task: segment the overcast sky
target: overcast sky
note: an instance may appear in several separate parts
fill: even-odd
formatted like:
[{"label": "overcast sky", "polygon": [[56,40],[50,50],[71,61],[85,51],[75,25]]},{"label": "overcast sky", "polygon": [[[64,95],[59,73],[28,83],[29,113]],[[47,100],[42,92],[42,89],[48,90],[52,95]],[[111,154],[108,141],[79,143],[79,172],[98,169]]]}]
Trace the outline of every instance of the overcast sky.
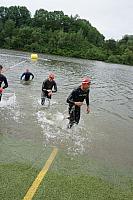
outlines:
[{"label": "overcast sky", "polygon": [[92,26],[96,27],[99,32],[104,35],[106,39],[109,39],[114,38],[115,40],[120,39],[126,34],[133,35],[133,0],[0,0],[0,6],[4,6],[7,7],[17,5],[22,6],[26,6],[28,10],[32,13],[32,16],[34,14],[36,10],[42,8],[49,11],[53,11],[55,10],[59,11],[63,10],[64,14],[75,16],[77,14],[79,15],[81,19],[86,19],[90,22]]}]

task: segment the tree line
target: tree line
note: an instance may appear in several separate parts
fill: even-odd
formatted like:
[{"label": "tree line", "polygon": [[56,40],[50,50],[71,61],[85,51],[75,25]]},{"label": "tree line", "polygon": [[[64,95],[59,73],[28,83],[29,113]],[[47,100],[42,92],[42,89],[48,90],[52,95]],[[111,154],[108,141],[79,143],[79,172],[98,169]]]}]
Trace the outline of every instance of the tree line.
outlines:
[{"label": "tree line", "polygon": [[0,9],[0,48],[20,50],[41,53],[53,54],[57,55],[97,60],[108,62],[125,64],[129,65],[133,65],[133,35],[126,35],[121,39],[117,41],[113,39],[105,40],[105,38],[96,28],[91,25],[89,21],[82,19],[77,15],[73,17],[72,15],[70,16],[64,14],[63,11],[57,11],[49,12],[43,9],[37,10],[32,18],[30,11],[24,6],[12,6],[8,8],[2,6]]}]

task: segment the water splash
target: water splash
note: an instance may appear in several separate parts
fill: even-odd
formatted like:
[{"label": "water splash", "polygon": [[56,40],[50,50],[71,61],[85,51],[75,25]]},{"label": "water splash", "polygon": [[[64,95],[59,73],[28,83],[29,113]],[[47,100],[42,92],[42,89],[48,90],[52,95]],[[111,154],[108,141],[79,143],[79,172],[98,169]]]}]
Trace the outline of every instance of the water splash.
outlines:
[{"label": "water splash", "polygon": [[16,100],[16,98],[15,93],[3,93],[1,102],[0,103],[0,107],[8,107],[15,106]]}]

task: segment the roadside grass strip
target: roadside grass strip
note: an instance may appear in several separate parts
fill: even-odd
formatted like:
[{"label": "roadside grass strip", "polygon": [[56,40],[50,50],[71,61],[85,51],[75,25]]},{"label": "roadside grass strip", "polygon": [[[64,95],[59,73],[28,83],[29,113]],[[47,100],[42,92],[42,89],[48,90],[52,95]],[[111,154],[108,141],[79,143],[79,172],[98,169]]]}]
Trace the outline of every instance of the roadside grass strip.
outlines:
[{"label": "roadside grass strip", "polygon": [[31,200],[36,192],[41,182],[46,174],[52,163],[55,158],[58,151],[58,149],[56,148],[54,148],[50,156],[45,165],[38,175],[33,183],[24,197],[23,200]]}]

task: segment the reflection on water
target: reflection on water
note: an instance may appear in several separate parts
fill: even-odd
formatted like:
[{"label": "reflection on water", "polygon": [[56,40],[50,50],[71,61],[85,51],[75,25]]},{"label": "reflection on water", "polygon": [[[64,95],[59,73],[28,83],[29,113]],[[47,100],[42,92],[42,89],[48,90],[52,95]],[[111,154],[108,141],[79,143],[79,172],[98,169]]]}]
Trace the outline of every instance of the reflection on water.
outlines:
[{"label": "reflection on water", "polygon": [[[39,55],[41,59],[36,62],[31,62],[29,53],[21,53],[10,51],[0,52],[1,64],[8,68],[15,65],[15,67],[5,72],[9,82],[9,88],[4,91],[6,91],[0,104],[0,111],[1,120],[0,129],[1,133],[11,134],[17,137],[24,138],[38,142],[43,142],[44,147],[45,146],[55,145],[59,147],[62,146],[68,154],[89,154],[90,157],[112,163],[113,165],[122,166],[126,164],[129,168],[133,166],[133,157],[132,159],[133,150],[132,146],[133,140],[133,127],[132,123],[133,115],[133,67],[131,66],[116,65],[100,62],[77,59],[59,57]],[[80,84],[82,78],[87,75],[91,77],[92,81],[90,93],[90,100],[91,114],[85,114],[86,107],[83,105],[81,116],[81,120],[78,126],[73,127],[71,130],[67,130],[66,127],[68,122],[67,117],[67,108],[66,99],[72,89]],[[40,105],[41,86],[44,79],[48,76],[49,72],[55,72],[58,87],[58,91],[52,98],[50,107],[44,107]],[[20,83],[20,77],[27,67],[35,75],[35,79],[30,84],[26,85]],[[4,56],[6,53],[13,56]],[[18,66],[15,64],[20,63]]]}]

